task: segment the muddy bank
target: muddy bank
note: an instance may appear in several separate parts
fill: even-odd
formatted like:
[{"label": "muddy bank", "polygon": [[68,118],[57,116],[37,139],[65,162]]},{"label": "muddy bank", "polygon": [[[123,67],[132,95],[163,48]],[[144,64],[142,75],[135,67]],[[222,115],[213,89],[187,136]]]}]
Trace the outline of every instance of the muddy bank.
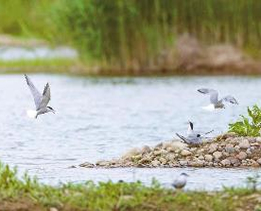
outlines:
[{"label": "muddy bank", "polygon": [[[91,65],[81,60],[72,64],[65,72],[84,75],[125,76],[148,76],[181,75],[238,75],[261,74],[261,61],[256,60],[244,53],[244,51],[229,44],[205,45],[201,43],[196,39],[188,35],[180,35],[174,45],[167,46],[151,58],[147,58],[143,61],[134,60],[128,61],[128,65],[113,63],[94,63]],[[24,60],[23,65],[15,65],[16,71],[23,71],[28,69],[26,63],[27,60],[29,67],[32,60],[39,59],[50,59],[57,58],[74,59],[81,57],[75,50],[68,47],[49,47],[48,43],[42,40],[32,39],[24,40],[4,35],[0,35],[0,60],[5,61],[12,62],[16,60]],[[2,62],[0,69],[5,68],[5,72],[12,71],[13,66],[8,66]],[[43,72],[42,68],[38,68],[33,72]],[[52,68],[53,64],[50,63],[48,68]]]},{"label": "muddy bank", "polygon": [[226,134],[213,138],[210,142],[206,142],[199,146],[190,146],[180,142],[181,141],[176,141],[161,143],[153,147],[145,146],[140,149],[132,149],[120,158],[107,161],[99,161],[95,164],[87,162],[79,165],[81,167],[92,168],[96,167],[101,168],[136,167],[146,167],[150,168],[159,167],[164,167],[168,168],[177,167],[223,167],[227,168],[232,167],[261,167],[261,137],[239,137],[231,133],[230,134]]},{"label": "muddy bank", "polygon": [[232,45],[231,44],[223,43],[212,45],[205,45],[193,37],[186,34],[178,37],[174,45],[168,46],[164,49],[160,50],[153,58],[147,58],[146,61],[131,61],[126,65],[122,65],[112,64],[103,66],[97,65],[94,67],[90,67],[84,66],[81,71],[89,74],[100,75],[155,75],[232,75],[230,74],[237,75],[261,74],[261,61],[256,60],[247,55],[243,50]]}]

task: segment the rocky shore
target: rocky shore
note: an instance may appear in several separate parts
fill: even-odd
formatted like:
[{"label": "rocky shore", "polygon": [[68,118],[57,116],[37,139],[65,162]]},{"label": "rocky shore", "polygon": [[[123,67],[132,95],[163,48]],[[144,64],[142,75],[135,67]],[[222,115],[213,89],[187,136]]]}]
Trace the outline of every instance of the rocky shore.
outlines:
[{"label": "rocky shore", "polygon": [[93,168],[109,168],[132,167],[145,167],[149,168],[160,167],[165,167],[169,168],[174,167],[223,167],[227,168],[232,167],[261,167],[261,137],[239,137],[232,133],[228,133],[216,137],[209,141],[197,146],[190,146],[179,141],[166,142],[158,144],[154,147],[145,146],[140,149],[132,149],[120,158],[118,159],[113,159],[109,161],[99,161],[95,164],[87,162],[79,165],[80,167]]}]

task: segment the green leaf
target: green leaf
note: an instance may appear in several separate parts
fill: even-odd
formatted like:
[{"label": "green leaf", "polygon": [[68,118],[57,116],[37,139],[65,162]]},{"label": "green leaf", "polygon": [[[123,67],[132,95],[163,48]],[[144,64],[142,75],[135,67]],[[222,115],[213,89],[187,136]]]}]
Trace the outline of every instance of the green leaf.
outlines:
[{"label": "green leaf", "polygon": [[238,121],[229,124],[229,132],[233,132],[241,136],[252,136],[257,137],[255,136],[260,136],[261,124],[261,108],[260,108],[256,105],[255,104],[252,108],[248,107],[247,110],[248,116],[240,115],[240,119]]}]

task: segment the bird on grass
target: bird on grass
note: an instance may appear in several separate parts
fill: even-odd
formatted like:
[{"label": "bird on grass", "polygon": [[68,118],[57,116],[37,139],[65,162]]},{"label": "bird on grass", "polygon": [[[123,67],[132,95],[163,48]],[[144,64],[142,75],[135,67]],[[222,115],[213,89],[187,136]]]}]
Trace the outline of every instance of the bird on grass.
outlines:
[{"label": "bird on grass", "polygon": [[224,109],[225,107],[224,103],[227,102],[233,104],[238,105],[238,103],[236,99],[233,96],[229,95],[228,95],[224,97],[219,100],[218,97],[218,92],[216,90],[212,89],[204,88],[200,88],[202,89],[198,89],[197,91],[203,94],[209,94],[210,96],[210,103],[212,103],[208,106],[204,107],[203,108],[207,110]]},{"label": "bird on grass", "polygon": [[185,137],[177,133],[176,134],[181,140],[187,144],[192,145],[198,145],[202,143],[203,142],[203,138],[207,138],[204,136],[206,135],[214,131],[215,130],[212,130],[206,133],[202,133],[198,131],[194,131],[194,125],[193,123],[189,121],[189,125],[187,133],[187,137]]},{"label": "bird on grass", "polygon": [[42,94],[38,91],[28,76],[25,73],[25,79],[28,86],[34,99],[36,110],[32,111],[27,111],[28,116],[31,117],[36,118],[40,115],[51,112],[54,113],[55,113],[55,111],[52,107],[48,106],[48,104],[51,98],[49,82],[45,86]]},{"label": "bird on grass", "polygon": [[172,184],[172,186],[176,189],[180,189],[184,188],[187,182],[187,178],[189,175],[185,173],[181,173],[174,181]]}]

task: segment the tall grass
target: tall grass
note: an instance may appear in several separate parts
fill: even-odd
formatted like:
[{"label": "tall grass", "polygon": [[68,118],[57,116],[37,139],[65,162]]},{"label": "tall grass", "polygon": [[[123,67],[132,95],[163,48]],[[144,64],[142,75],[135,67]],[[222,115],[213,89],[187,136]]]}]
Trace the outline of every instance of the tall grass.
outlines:
[{"label": "tall grass", "polygon": [[[145,0],[141,1],[137,0],[128,1],[116,0],[98,1],[100,0],[91,0],[87,1],[79,0],[72,1],[68,0],[64,0],[53,12],[55,20],[59,29],[66,37],[69,40],[80,50],[88,61],[93,60],[97,60],[106,64],[119,66],[123,68],[133,67],[133,65],[143,65],[147,66],[156,54],[166,46],[173,41],[173,25],[170,20],[173,19],[172,10],[168,10],[169,1],[153,0],[155,1]],[[169,18],[169,23],[166,19],[167,15]]]},{"label": "tall grass", "polygon": [[87,61],[89,65],[96,65],[114,68],[119,68],[126,71],[129,69],[142,69],[155,66],[159,57],[165,53],[174,43],[177,36],[183,33],[188,33],[209,44],[224,42],[255,51],[259,51],[261,44],[261,1],[253,0],[236,0],[232,1],[216,0],[103,0],[57,0],[53,1],[47,0],[22,0],[10,1],[0,0],[0,33],[9,33],[26,36],[30,36],[34,35],[46,38],[55,43],[68,43],[76,47],[81,53],[83,60]]}]

